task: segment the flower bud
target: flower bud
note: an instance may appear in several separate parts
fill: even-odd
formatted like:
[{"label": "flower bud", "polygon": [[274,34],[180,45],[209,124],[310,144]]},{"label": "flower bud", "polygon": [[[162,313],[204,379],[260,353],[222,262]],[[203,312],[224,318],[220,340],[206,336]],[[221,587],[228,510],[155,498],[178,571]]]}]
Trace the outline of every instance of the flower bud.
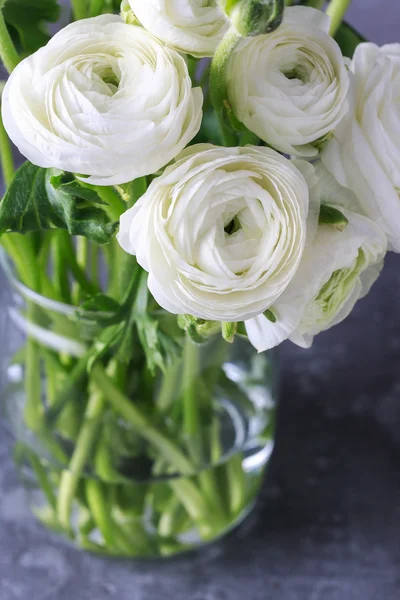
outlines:
[{"label": "flower bud", "polygon": [[278,28],[282,21],[285,4],[284,0],[220,0],[220,6],[228,16],[232,25],[240,35],[247,37],[251,37],[271,32]]},{"label": "flower bud", "polygon": [[126,23],[132,25],[138,25],[139,23],[129,4],[128,0],[122,0],[122,2],[120,8],[120,13],[121,17],[125,22]]},{"label": "flower bud", "polygon": [[211,337],[221,332],[221,323],[219,322],[200,319],[188,314],[182,314],[178,316],[177,322],[180,328],[185,331],[188,336],[196,343],[204,343]]}]

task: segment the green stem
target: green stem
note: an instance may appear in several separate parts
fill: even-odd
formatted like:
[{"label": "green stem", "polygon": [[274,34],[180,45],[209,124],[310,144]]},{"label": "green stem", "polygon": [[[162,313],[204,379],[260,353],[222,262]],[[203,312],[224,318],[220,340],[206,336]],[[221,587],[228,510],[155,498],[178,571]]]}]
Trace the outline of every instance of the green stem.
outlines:
[{"label": "green stem", "polygon": [[98,245],[92,242],[90,245],[90,277],[92,281],[94,286],[100,290],[99,266],[99,254],[100,254]]},{"label": "green stem", "polygon": [[344,18],[346,12],[350,5],[351,0],[331,0],[331,1],[327,9],[326,14],[331,17],[330,33],[332,37],[334,37],[340,26]]},{"label": "green stem", "polygon": [[24,417],[27,427],[36,433],[41,430],[43,422],[44,408],[41,398],[40,356],[38,347],[35,341],[28,337],[26,348],[25,374],[24,381],[26,395],[26,399],[24,409]]},{"label": "green stem", "polygon": [[241,453],[237,453],[229,460],[225,466],[225,468],[228,486],[229,504],[232,515],[236,516],[241,512],[245,504],[246,498],[245,483],[245,476],[243,468],[243,457]]},{"label": "green stem", "polygon": [[90,0],[89,15],[90,17],[94,17],[99,15],[103,13],[102,12],[104,5],[104,0]]},{"label": "green stem", "polygon": [[76,255],[71,236],[66,232],[60,230],[60,234],[62,237],[62,246],[65,264],[64,265],[64,278],[65,276],[65,267],[68,266],[75,280],[73,288],[73,298],[78,304],[81,293],[80,293],[79,286],[82,292],[89,295],[93,295],[101,291],[97,285],[90,281],[86,273],[86,266],[88,254],[88,240],[83,237],[77,237],[77,248]]},{"label": "green stem", "polygon": [[[129,287],[136,270],[138,266],[135,258],[122,250],[118,243],[114,241],[115,247],[114,254],[116,277],[114,281],[115,285],[115,294],[118,299],[123,298],[126,291]],[[123,202],[124,210],[130,209],[147,190],[147,177],[142,177],[134,180],[129,186],[126,203]]]},{"label": "green stem", "polygon": [[308,0],[307,5],[307,6],[321,10],[322,10],[324,5],[325,5],[325,0]]},{"label": "green stem", "polygon": [[75,20],[78,20],[86,18],[87,14],[88,3],[87,0],[71,0],[71,4],[74,17]]},{"label": "green stem", "polygon": [[226,78],[226,70],[231,56],[242,36],[237,34],[235,30],[231,29],[225,36],[215,52],[211,65],[210,76],[210,91],[212,103],[219,119],[221,131],[226,146],[237,146],[237,135],[230,126],[227,121],[227,110],[230,110],[230,106],[227,93]]},{"label": "green stem", "polygon": [[71,295],[68,277],[66,270],[64,247],[64,233],[61,229],[55,232],[53,247],[53,270],[54,284],[55,288],[65,303],[70,305],[71,301]]},{"label": "green stem", "polygon": [[20,61],[20,56],[16,50],[11,38],[4,20],[3,14],[0,9],[0,57],[7,71],[8,71],[10,74]]},{"label": "green stem", "polygon": [[101,186],[94,186],[94,189],[98,195],[106,204],[103,208],[108,213],[111,220],[119,223],[120,216],[126,211],[127,206],[121,198],[117,191],[113,187]]},{"label": "green stem", "polygon": [[10,141],[4,127],[3,121],[0,113],[0,155],[3,177],[4,182],[7,188],[9,186],[13,178],[15,170],[14,163]]},{"label": "green stem", "polygon": [[148,420],[142,413],[114,384],[107,376],[102,366],[98,363],[92,368],[92,376],[97,385],[103,392],[106,399],[118,413],[122,415],[136,429],[137,433],[158,449],[167,460],[182,474],[189,474],[193,472],[193,466],[191,462],[169,438],[154,428]]},{"label": "green stem", "polygon": [[87,366],[91,353],[89,352],[79,360],[79,361],[68,374],[66,379],[62,388],[55,397],[52,405],[48,410],[46,414],[46,424],[50,429],[53,424],[55,424],[62,411],[70,400],[72,395],[76,393],[76,386],[81,383],[86,374]]},{"label": "green stem", "polygon": [[88,459],[97,434],[101,418],[102,418],[105,404],[103,394],[97,390],[91,393],[85,413],[84,421],[80,431],[76,442],[75,449],[69,464],[67,470],[63,471],[60,481],[57,508],[58,518],[61,526],[67,531],[71,530],[70,520],[73,500],[86,463]]},{"label": "green stem", "polygon": [[174,399],[179,395],[180,383],[179,384],[180,378],[179,376],[180,372],[180,362],[176,359],[165,371],[162,376],[161,384],[157,399],[157,406],[160,412],[165,413],[170,410]]},{"label": "green stem", "polygon": [[[199,347],[191,340],[189,336],[186,336],[183,359],[183,406],[184,432],[188,442],[194,440],[199,435],[199,410],[197,393],[198,389],[199,353]],[[198,455],[196,458],[199,459]]]},{"label": "green stem", "polygon": [[54,511],[56,508],[56,498],[52,484],[49,480],[45,469],[41,463],[36,453],[30,450],[27,450],[27,454],[33,470],[36,476],[38,482],[49,504]]},{"label": "green stem", "polygon": [[97,525],[103,537],[106,544],[112,547],[115,545],[115,529],[109,508],[105,499],[105,491],[102,483],[93,479],[88,479],[86,482],[86,496],[90,510]]}]

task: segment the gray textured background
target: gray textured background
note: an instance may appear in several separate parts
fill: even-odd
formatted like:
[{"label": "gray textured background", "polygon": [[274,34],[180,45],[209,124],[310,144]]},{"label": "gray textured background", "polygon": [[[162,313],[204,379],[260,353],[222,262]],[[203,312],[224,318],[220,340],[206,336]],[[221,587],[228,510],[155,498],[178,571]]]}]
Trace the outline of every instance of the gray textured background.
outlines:
[{"label": "gray textured background", "polygon": [[[105,560],[85,554],[65,546],[35,523],[24,504],[23,494],[14,474],[8,441],[2,436],[0,440],[0,600],[198,600],[361,600],[399,600],[400,590],[400,257],[391,254],[381,278],[368,298],[361,303],[345,323],[318,338],[312,350],[306,352],[285,344],[282,351],[283,383],[276,449],[257,511],[245,525],[221,544],[198,556],[157,564]],[[380,43],[400,40],[400,0],[354,0],[349,19],[366,37]]]}]

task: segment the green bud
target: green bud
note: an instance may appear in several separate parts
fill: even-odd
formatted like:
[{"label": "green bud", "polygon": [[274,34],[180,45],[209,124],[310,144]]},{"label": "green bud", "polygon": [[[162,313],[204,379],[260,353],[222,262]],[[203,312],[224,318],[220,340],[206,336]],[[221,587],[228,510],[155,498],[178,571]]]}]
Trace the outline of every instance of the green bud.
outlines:
[{"label": "green bud", "polygon": [[271,32],[278,28],[282,21],[284,12],[285,4],[285,0],[219,0],[220,5],[229,18],[234,29],[241,35],[245,37],[251,37]]},{"label": "green bud", "polygon": [[237,333],[238,325],[236,322],[223,322],[221,323],[222,329],[222,335],[223,339],[230,343],[233,343],[236,333]]},{"label": "green bud", "polygon": [[135,25],[139,25],[139,22],[136,17],[132,10],[128,1],[129,0],[122,0],[120,11],[121,16],[125,23]]},{"label": "green bud", "polygon": [[186,314],[182,315],[179,315],[177,321],[180,328],[185,331],[188,336],[196,343],[204,343],[211,337],[215,335],[221,331],[221,326],[220,322],[210,321],[199,319],[191,315]]},{"label": "green bud", "polygon": [[342,212],[336,208],[326,205],[321,204],[319,219],[319,224],[324,224],[333,226],[340,231],[344,230],[348,224],[348,220]]}]

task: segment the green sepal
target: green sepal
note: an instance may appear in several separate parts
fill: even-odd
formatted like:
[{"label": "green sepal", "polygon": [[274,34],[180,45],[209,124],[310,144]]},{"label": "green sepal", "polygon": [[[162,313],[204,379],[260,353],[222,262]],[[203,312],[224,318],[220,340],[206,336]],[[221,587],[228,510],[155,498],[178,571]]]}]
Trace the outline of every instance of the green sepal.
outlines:
[{"label": "green sepal", "polygon": [[342,231],[345,229],[349,222],[343,213],[338,209],[332,206],[322,204],[321,206],[319,218],[319,224],[324,224],[333,226],[340,231]]},{"label": "green sepal", "polygon": [[200,344],[205,342],[215,335],[221,333],[221,323],[218,321],[211,321],[197,318],[188,314],[178,315],[177,321],[179,328],[186,332],[187,335],[196,343]]},{"label": "green sepal", "polygon": [[245,37],[251,37],[272,32],[279,27],[282,21],[285,7],[285,0],[220,0],[220,6],[227,15],[236,31],[241,35]]},{"label": "green sepal", "polygon": [[277,322],[277,318],[273,311],[271,309],[267,309],[263,314],[271,323],[275,323]]},{"label": "green sepal", "polygon": [[222,331],[222,335],[223,339],[229,343],[233,343],[236,334],[238,329],[238,323],[236,322],[223,322],[221,323]]}]

